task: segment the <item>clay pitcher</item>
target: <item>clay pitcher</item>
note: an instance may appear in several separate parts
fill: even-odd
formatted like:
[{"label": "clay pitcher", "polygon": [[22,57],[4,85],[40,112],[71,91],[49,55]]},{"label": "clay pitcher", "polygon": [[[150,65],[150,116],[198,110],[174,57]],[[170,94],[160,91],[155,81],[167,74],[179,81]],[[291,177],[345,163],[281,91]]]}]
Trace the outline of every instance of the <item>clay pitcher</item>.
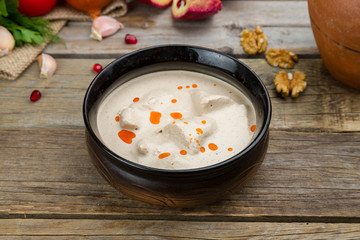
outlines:
[{"label": "clay pitcher", "polygon": [[317,45],[318,49],[326,67],[334,78],[354,88],[360,89],[360,0],[308,0],[308,6],[312,29]]}]

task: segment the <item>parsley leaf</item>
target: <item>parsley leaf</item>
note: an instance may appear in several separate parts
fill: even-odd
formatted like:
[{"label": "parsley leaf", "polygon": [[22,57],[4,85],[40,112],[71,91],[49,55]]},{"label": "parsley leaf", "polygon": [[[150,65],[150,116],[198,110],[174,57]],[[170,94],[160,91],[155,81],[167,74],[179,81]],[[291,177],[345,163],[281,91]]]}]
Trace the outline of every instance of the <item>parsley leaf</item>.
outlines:
[{"label": "parsley leaf", "polygon": [[8,29],[12,34],[15,40],[15,46],[21,46],[26,43],[35,44],[40,44],[46,42],[46,40],[62,40],[53,32],[55,31],[51,28],[50,21],[44,19],[40,17],[28,17],[18,12],[18,0],[0,0],[0,25]]},{"label": "parsley leaf", "polygon": [[6,7],[5,0],[1,0],[0,3],[0,16],[6,16],[4,17],[8,16],[7,9]]}]

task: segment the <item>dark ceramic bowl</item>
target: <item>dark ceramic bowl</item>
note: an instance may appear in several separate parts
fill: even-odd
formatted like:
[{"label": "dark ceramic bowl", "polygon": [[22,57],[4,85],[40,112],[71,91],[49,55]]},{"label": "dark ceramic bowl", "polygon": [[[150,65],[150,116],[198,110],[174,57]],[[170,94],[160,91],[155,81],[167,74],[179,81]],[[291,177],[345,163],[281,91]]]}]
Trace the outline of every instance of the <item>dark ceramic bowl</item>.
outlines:
[{"label": "dark ceramic bowl", "polygon": [[[259,168],[266,154],[269,138],[269,127],[271,116],[271,103],[266,88],[257,75],[245,65],[236,59],[219,52],[201,47],[177,45],[153,47],[136,51],[119,58],[111,63],[99,74],[95,78],[90,85],[85,96],[83,107],[83,115],[86,128],[86,141],[89,154],[94,164],[106,180],[119,191],[135,199],[153,204],[175,207],[191,207],[210,203],[221,199],[228,195],[237,191]],[[202,72],[218,77],[240,88],[244,89],[254,105],[256,110],[256,131],[252,142],[242,151],[231,158],[217,164],[196,169],[180,170],[171,170],[157,169],[137,164],[119,156],[107,148],[100,139],[98,132],[96,120],[96,114],[99,102],[103,96],[105,91],[114,88],[114,82],[124,76],[135,76],[153,71],[165,70],[180,69]]]}]

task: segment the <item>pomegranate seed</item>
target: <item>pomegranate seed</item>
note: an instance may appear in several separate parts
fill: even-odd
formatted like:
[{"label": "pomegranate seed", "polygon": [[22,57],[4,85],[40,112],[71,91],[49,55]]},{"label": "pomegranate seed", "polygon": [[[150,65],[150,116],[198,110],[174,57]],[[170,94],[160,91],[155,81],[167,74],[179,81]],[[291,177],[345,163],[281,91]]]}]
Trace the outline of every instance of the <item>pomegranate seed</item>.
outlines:
[{"label": "pomegranate seed", "polygon": [[179,0],[177,3],[177,8],[180,8],[182,4],[183,1],[184,5],[186,5],[186,0]]},{"label": "pomegranate seed", "polygon": [[41,92],[39,90],[35,90],[31,93],[30,98],[30,99],[33,103],[34,102],[38,101],[41,97]]},{"label": "pomegranate seed", "polygon": [[137,43],[137,39],[134,35],[130,34],[126,34],[125,39],[125,43],[130,44],[135,44]]},{"label": "pomegranate seed", "polygon": [[97,63],[93,65],[93,70],[98,73],[100,73],[101,72],[103,68],[102,65],[101,65]]}]

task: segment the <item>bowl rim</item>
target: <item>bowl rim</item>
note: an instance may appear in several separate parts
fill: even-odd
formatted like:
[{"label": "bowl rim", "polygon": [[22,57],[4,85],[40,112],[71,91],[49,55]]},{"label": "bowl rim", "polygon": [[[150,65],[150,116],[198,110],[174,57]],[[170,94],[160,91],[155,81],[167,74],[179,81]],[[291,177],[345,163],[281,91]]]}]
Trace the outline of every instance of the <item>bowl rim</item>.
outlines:
[{"label": "bowl rim", "polygon": [[[86,129],[96,144],[115,160],[136,169],[147,172],[151,172],[157,174],[161,173],[168,174],[172,174],[199,173],[211,171],[225,166],[244,156],[258,145],[266,135],[269,129],[272,113],[272,108],[270,96],[265,85],[257,74],[249,67],[238,59],[216,50],[195,45],[177,44],[167,44],[163,45],[157,45],[136,50],[126,54],[116,59],[110,63],[98,74],[94,78],[90,84],[85,94],[83,102],[83,118]],[[219,54],[241,65],[255,77],[264,91],[263,97],[265,98],[264,118],[265,122],[257,136],[253,139],[249,145],[237,154],[225,160],[218,163],[198,168],[184,169],[161,169],[139,164],[135,162],[126,159],[118,155],[109,149],[96,135],[91,127],[89,115],[90,109],[87,112],[88,107],[89,95],[98,79],[104,74],[107,68],[109,68],[116,63],[126,60],[130,56],[140,54],[144,52],[156,50],[162,48],[187,48],[196,49],[209,52],[213,54]],[[187,62],[191,64],[193,62]]]}]

